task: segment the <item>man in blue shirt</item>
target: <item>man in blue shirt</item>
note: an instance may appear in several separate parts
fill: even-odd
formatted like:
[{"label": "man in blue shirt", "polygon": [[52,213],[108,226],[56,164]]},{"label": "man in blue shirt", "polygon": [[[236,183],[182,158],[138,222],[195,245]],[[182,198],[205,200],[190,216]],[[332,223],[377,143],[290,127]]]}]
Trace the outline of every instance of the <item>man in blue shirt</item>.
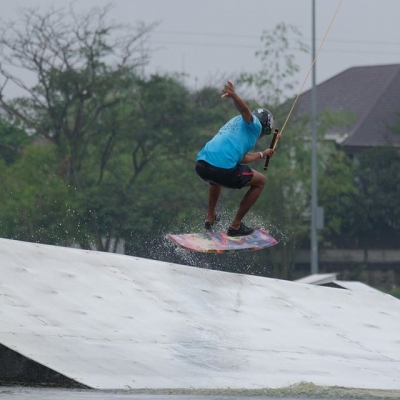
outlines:
[{"label": "man in blue shirt", "polygon": [[230,97],[240,114],[226,123],[219,131],[203,148],[197,155],[196,172],[201,179],[209,184],[209,202],[205,225],[205,230],[211,230],[217,219],[215,211],[222,188],[240,189],[246,186],[249,187],[240,204],[237,212],[227,232],[228,236],[241,236],[253,234],[254,229],[245,225],[242,220],[247,213],[257,200],[264,188],[266,181],[265,176],[245,165],[257,160],[272,156],[274,151],[268,148],[261,152],[250,152],[260,137],[271,134],[273,123],[273,116],[267,109],[258,109],[251,113],[247,105],[235,92],[233,83],[229,81],[224,85],[222,98]]}]

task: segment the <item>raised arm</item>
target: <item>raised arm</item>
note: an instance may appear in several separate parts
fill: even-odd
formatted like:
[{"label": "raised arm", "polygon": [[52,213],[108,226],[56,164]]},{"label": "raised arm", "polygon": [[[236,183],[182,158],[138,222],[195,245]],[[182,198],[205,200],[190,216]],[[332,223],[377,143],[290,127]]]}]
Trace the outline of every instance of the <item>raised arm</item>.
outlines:
[{"label": "raised arm", "polygon": [[233,99],[234,104],[236,108],[241,114],[244,120],[248,123],[250,123],[253,119],[253,115],[251,111],[248,107],[246,103],[236,94],[233,83],[229,81],[227,81],[224,86],[222,90],[222,98],[229,97]]}]

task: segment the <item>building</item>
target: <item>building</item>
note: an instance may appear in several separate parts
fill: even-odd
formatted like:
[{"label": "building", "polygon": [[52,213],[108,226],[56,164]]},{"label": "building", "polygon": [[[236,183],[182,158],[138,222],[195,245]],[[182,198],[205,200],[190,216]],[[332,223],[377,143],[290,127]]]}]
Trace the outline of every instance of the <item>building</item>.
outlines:
[{"label": "building", "polygon": [[[342,146],[347,153],[353,154],[364,148],[379,146],[400,146],[400,64],[388,65],[364,66],[351,68],[323,82],[317,86],[317,115],[325,109],[332,111],[349,111],[354,115],[355,119],[348,128],[329,133],[328,138],[333,139]],[[295,108],[295,115],[311,115],[311,89],[301,94]]]},{"label": "building", "polygon": [[[354,156],[361,150],[381,146],[400,147],[400,64],[387,65],[365,66],[350,68],[335,76],[323,82],[317,86],[317,114],[321,114],[326,109],[333,112],[342,111],[350,112],[354,119],[347,128],[338,127],[327,133],[326,139],[334,140],[347,154]],[[320,249],[319,256],[319,261],[321,269],[326,272],[339,271],[342,279],[354,278],[354,275],[368,283],[381,287],[392,288],[400,284],[400,248],[384,249],[361,249]],[[311,115],[311,89],[300,95],[294,111],[294,116]],[[309,250],[303,250],[297,253],[296,262],[296,268],[308,269],[310,257]]]}]

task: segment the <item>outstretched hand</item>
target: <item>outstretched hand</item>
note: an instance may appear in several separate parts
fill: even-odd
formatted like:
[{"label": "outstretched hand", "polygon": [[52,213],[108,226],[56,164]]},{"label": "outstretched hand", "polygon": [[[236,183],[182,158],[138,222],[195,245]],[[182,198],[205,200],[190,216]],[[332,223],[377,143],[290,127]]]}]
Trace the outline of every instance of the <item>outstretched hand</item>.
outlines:
[{"label": "outstretched hand", "polygon": [[223,90],[222,88],[222,93],[221,98],[230,97],[235,93],[234,88],[234,86],[232,82],[231,81],[227,81],[225,84]]}]

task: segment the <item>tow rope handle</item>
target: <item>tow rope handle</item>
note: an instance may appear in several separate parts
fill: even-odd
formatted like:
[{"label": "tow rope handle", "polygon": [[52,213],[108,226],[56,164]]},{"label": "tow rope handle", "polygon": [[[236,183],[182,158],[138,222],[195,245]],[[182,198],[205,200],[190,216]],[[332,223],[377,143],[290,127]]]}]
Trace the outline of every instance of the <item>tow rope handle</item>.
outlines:
[{"label": "tow rope handle", "polygon": [[[276,129],[274,131],[273,137],[271,141],[270,147],[269,148],[273,150],[275,150],[276,147],[279,140],[278,135],[279,131],[280,130]],[[268,168],[269,163],[270,159],[270,156],[267,156],[264,166],[264,170],[267,170]]]}]

